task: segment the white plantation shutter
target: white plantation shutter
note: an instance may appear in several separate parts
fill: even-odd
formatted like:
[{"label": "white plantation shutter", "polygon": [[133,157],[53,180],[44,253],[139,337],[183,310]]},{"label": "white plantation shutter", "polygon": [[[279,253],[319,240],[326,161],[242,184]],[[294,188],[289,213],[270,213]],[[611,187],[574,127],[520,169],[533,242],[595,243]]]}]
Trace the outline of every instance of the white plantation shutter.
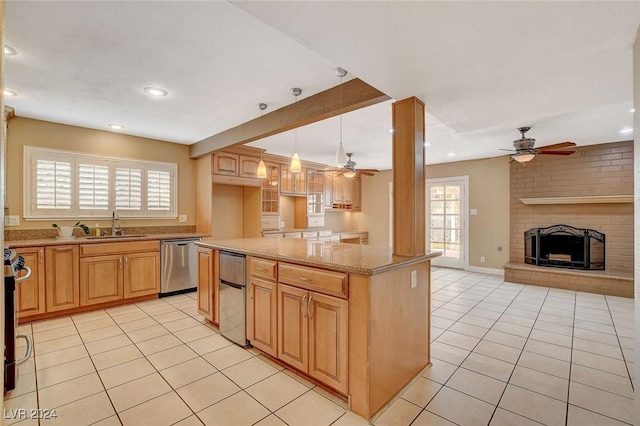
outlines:
[{"label": "white plantation shutter", "polygon": [[122,168],[116,168],[115,181],[115,205],[117,209],[122,210],[140,211],[142,208],[142,169]]},{"label": "white plantation shutter", "polygon": [[36,209],[71,209],[71,163],[63,161],[49,160],[40,159],[36,161],[35,171],[36,197]]},{"label": "white plantation shutter", "polygon": [[25,146],[24,151],[24,218],[30,220],[110,218],[112,209],[117,208],[120,212],[121,217],[142,218],[177,218],[176,188],[177,184],[177,164],[100,156],[81,153]]},{"label": "white plantation shutter", "polygon": [[171,173],[167,171],[153,170],[147,170],[147,209],[152,210],[169,211],[171,208],[171,201],[173,197],[171,181]]},{"label": "white plantation shutter", "polygon": [[102,166],[90,164],[79,164],[78,169],[78,206],[80,210],[109,210],[109,168],[106,166]]}]

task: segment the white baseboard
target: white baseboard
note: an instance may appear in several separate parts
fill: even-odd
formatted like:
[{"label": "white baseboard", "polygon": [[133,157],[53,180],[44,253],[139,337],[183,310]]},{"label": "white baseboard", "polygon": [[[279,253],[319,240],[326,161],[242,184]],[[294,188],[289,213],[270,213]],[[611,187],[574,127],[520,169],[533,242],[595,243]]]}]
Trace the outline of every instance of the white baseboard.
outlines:
[{"label": "white baseboard", "polygon": [[504,269],[490,268],[473,266],[469,266],[469,271],[474,272],[491,274],[496,275],[504,276]]}]

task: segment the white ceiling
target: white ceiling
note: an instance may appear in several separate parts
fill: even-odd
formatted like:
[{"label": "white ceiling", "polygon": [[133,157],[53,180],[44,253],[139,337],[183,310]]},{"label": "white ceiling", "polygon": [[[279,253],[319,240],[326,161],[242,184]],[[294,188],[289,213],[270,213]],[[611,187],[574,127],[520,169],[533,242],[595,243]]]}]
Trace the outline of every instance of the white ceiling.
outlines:
[{"label": "white ceiling", "polygon": [[[5,59],[5,86],[20,95],[4,100],[21,116],[105,130],[108,123],[124,124],[124,133],[180,143],[190,144],[259,116],[258,101],[268,103],[270,112],[294,101],[288,89],[300,86],[305,97],[339,84],[332,70],[339,65],[395,99],[418,96],[427,104],[427,164],[497,156],[519,136],[515,127],[533,125],[528,136],[536,138],[538,146],[569,140],[581,145],[632,139],[620,129],[632,126],[632,46],[640,19],[640,2],[244,2],[128,1],[56,2],[11,1],[6,3],[5,41],[19,53]],[[346,150],[354,152],[359,167],[384,169],[391,167],[391,101],[343,115],[343,137]],[[338,117],[297,129],[298,151],[303,159],[332,164],[339,137]],[[289,155],[293,152],[293,131],[252,143],[276,154]],[[141,88],[155,85],[170,91],[166,98],[150,98]]]}]

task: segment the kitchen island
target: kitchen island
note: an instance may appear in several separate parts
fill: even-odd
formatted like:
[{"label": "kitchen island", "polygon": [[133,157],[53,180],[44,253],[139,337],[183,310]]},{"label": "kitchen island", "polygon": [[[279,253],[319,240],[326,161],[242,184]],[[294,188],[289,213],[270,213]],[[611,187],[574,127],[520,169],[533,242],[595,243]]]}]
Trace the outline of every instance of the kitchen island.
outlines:
[{"label": "kitchen island", "polygon": [[305,375],[345,396],[351,410],[367,419],[371,418],[389,402],[429,364],[430,260],[441,252],[430,252],[422,256],[407,258],[393,256],[390,248],[364,245],[288,239],[250,238],[229,240],[205,239],[199,243],[198,280],[198,309],[214,323],[218,318],[219,251],[226,251],[247,256],[247,335],[253,346]]}]

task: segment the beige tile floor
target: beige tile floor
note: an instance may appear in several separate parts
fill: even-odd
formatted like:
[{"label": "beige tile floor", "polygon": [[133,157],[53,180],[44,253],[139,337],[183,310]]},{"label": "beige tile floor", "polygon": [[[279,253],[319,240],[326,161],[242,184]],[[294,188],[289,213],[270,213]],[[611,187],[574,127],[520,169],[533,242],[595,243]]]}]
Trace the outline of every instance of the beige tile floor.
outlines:
[{"label": "beige tile floor", "polygon": [[[432,287],[432,366],[374,421],[375,425],[609,425],[632,424],[633,390],[633,300],[508,283],[497,276],[434,268]],[[232,345],[198,316],[193,293],[21,325],[20,332],[31,334],[35,343],[33,358],[20,366],[17,388],[5,396],[5,424],[36,425],[39,420],[11,418],[16,409],[56,409],[56,419],[40,420],[40,424],[83,425],[320,425],[363,425],[368,423],[347,410],[345,403],[257,353]]]}]

